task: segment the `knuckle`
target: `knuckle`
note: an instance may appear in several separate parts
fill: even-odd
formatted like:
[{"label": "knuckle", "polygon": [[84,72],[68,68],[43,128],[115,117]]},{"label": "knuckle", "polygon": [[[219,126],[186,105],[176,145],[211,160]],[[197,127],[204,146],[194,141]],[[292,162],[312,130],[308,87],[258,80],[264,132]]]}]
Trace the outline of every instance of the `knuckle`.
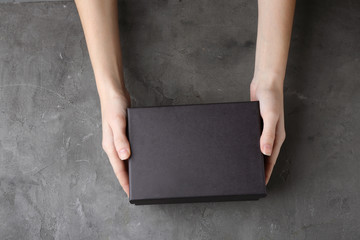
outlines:
[{"label": "knuckle", "polygon": [[116,126],[115,128],[117,129],[121,129],[121,131],[124,131],[126,127],[126,116],[122,114],[117,114],[115,115],[109,119],[109,123],[112,129],[114,129],[114,125],[115,126]]},{"label": "knuckle", "polygon": [[114,120],[119,124],[119,123],[125,125],[126,125],[126,116],[123,114],[117,114],[114,116]]},{"label": "knuckle", "polygon": [[279,135],[279,140],[282,142],[284,142],[286,137],[286,133],[285,132],[281,132]]},{"label": "knuckle", "polygon": [[124,138],[118,137],[120,138],[115,138],[114,141],[115,147],[118,151],[119,150],[122,148],[127,147],[128,144],[127,143]]},{"label": "knuckle", "polygon": [[104,141],[102,143],[102,147],[105,152],[108,153],[110,151],[111,147],[111,146],[108,142]]},{"label": "knuckle", "polygon": [[256,85],[256,84],[253,80],[250,84],[250,89],[253,91],[255,91],[257,86]]},{"label": "knuckle", "polygon": [[275,138],[275,134],[272,132],[264,132],[263,134],[263,138],[267,140],[271,139],[270,140],[276,139]]}]

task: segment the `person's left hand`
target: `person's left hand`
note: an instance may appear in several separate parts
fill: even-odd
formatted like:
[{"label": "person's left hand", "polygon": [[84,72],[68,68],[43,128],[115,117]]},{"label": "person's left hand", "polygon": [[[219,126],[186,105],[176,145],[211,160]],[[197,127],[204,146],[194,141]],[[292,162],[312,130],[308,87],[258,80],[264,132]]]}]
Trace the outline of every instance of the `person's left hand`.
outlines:
[{"label": "person's left hand", "polygon": [[284,109],[283,104],[283,85],[282,81],[271,81],[265,78],[256,78],[254,77],[250,85],[250,95],[251,101],[259,101],[260,109],[260,113],[263,119],[264,124],[262,134],[260,140],[260,150],[265,155],[265,184],[268,184],[272,172],[278,156],[282,145],[285,139]]}]

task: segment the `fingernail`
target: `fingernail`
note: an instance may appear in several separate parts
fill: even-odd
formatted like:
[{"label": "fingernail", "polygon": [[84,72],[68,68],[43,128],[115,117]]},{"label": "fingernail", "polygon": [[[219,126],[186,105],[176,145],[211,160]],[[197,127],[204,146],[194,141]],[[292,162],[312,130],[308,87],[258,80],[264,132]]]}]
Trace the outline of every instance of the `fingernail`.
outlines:
[{"label": "fingernail", "polygon": [[121,149],[119,153],[121,161],[122,160],[126,160],[128,157],[128,153],[127,149]]},{"label": "fingernail", "polygon": [[264,151],[265,155],[271,156],[269,155],[271,155],[272,147],[270,144],[265,144],[264,147]]}]

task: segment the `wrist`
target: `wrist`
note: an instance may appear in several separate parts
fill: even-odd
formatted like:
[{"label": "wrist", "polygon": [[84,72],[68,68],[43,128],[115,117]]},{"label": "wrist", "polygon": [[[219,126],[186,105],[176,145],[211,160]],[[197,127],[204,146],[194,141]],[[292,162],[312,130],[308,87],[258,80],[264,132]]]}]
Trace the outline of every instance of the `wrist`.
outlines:
[{"label": "wrist", "polygon": [[257,87],[261,87],[263,88],[282,91],[283,90],[284,80],[284,74],[277,72],[269,71],[265,71],[255,70],[253,78],[251,84],[256,86]]},{"label": "wrist", "polygon": [[97,77],[96,79],[96,83],[98,92],[100,99],[101,100],[107,98],[115,98],[123,96],[127,93],[127,89],[126,88],[123,80],[121,79],[109,77]]}]

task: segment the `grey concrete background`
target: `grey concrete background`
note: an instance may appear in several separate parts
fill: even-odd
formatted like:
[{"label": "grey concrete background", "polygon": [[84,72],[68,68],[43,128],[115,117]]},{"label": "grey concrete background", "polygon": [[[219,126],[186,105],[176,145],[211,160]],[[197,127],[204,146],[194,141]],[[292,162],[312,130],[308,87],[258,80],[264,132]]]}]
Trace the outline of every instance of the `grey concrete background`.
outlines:
[{"label": "grey concrete background", "polygon": [[[268,187],[268,197],[256,202],[199,203],[193,204],[134,206],[129,204],[114,175],[101,146],[101,118],[98,98],[84,38],[75,6],[73,2],[0,4],[0,235],[0,239],[145,239],[149,240],[216,239],[360,239],[359,151],[360,139],[360,73],[360,1],[298,1],[297,6],[288,67],[285,83],[285,113],[287,137]],[[255,48],[257,12],[256,1],[244,0],[240,1],[190,0],[170,1],[122,0],[120,4],[120,20],[124,57],[126,84],[132,96],[132,106],[242,101],[249,101],[249,86],[252,76]]]}]

